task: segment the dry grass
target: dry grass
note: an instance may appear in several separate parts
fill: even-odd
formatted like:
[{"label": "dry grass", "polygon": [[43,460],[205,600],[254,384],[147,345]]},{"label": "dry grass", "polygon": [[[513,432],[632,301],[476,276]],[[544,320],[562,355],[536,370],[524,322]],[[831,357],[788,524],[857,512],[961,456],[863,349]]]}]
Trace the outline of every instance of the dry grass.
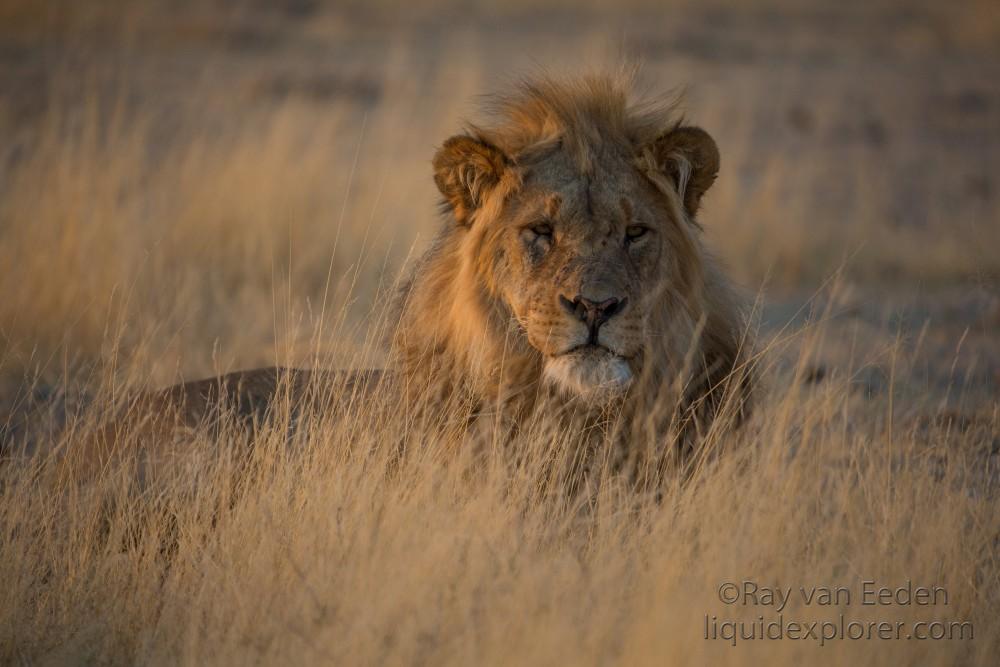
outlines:
[{"label": "dry grass", "polygon": [[[996,511],[1000,365],[995,277],[1000,269],[995,130],[1000,99],[993,68],[1000,27],[989,3],[946,12],[932,5],[876,3],[856,12],[773,2],[765,6],[635,3],[631,14],[598,2],[540,13],[527,6],[478,4],[472,20],[446,2],[430,10],[232,5],[164,10],[159,3],[8,3],[0,11],[0,323],[0,432],[7,456],[0,479],[0,661],[35,663],[210,663],[697,664],[991,664],[1000,648],[1000,515]],[[709,238],[744,284],[797,291],[842,272],[803,327],[796,298],[766,304],[761,339],[764,393],[753,421],[738,434],[711,437],[703,450],[725,449],[686,480],[667,478],[660,498],[630,491],[612,477],[586,499],[541,492],[548,454],[572,450],[575,436],[529,436],[479,457],[407,428],[406,415],[358,405],[349,417],[316,414],[286,443],[287,404],[276,407],[273,424],[249,436],[236,426],[194,435],[175,469],[139,487],[124,464],[87,483],[60,479],[53,463],[138,387],[266,364],[377,366],[385,362],[378,340],[384,296],[407,258],[438,225],[428,164],[431,152],[472,108],[467,100],[536,60],[554,67],[610,60],[637,51],[654,87],[688,84],[687,112],[718,138],[725,165],[704,212]],[[745,580],[780,587],[849,586],[853,604],[826,608],[794,599],[783,611],[786,621],[969,621],[975,639],[928,641],[705,641],[705,619],[776,619],[774,608],[722,604],[719,584]],[[862,580],[945,587],[948,606],[861,606]],[[240,442],[253,440],[252,464],[234,476]],[[914,294],[928,285],[946,290],[921,302]],[[401,462],[393,458],[402,439],[412,446]]]},{"label": "dry grass", "polygon": [[[666,656],[683,664],[799,664],[802,660],[835,664],[987,664],[1000,646],[996,608],[1000,586],[995,445],[1000,426],[996,412],[966,421],[893,403],[894,386],[875,404],[853,388],[850,372],[814,388],[802,383],[811,355],[824,346],[820,329],[810,329],[800,366],[790,372],[766,370],[771,388],[754,420],[737,436],[716,436],[702,445],[727,452],[703,463],[689,479],[667,477],[660,497],[636,492],[611,475],[594,494],[576,498],[546,484],[549,457],[573,450],[577,435],[530,435],[476,457],[440,439],[408,433],[405,409],[387,417],[377,398],[342,415],[307,415],[288,443],[289,406],[280,400],[271,423],[249,436],[237,425],[193,435],[175,465],[138,487],[130,461],[106,470],[97,481],[67,482],[56,474],[57,452],[70,450],[94,420],[94,408],[70,419],[69,430],[43,443],[42,454],[7,462],[0,488],[3,533],[0,643],[5,661],[78,662],[294,663],[661,664]],[[706,617],[750,621],[779,617],[773,607],[727,606],[718,601],[721,583],[746,580],[769,586],[846,586],[855,596],[850,604],[828,607],[794,601],[781,611],[787,622],[902,621],[908,633],[918,621],[971,622],[974,639],[930,641],[745,641],[705,641]],[[895,587],[910,582],[947,589],[947,606],[861,606],[863,579]],[[913,373],[904,354],[894,350],[893,372],[906,379]],[[241,465],[244,437],[254,442],[250,466]],[[402,461],[395,456],[399,442],[411,443]]]}]

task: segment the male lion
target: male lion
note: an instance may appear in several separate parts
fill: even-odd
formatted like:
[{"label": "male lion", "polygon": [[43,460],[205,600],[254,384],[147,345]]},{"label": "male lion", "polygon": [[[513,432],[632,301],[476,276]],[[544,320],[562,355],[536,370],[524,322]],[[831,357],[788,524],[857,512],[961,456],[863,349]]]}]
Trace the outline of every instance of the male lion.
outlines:
[{"label": "male lion", "polygon": [[[743,318],[718,270],[703,248],[696,216],[703,196],[716,178],[720,163],[717,145],[705,131],[676,121],[668,104],[630,103],[630,81],[626,77],[594,76],[566,82],[542,78],[523,82],[507,95],[493,98],[489,120],[447,140],[433,158],[434,179],[442,195],[445,223],[397,296],[398,327],[392,339],[397,369],[348,379],[363,391],[387,383],[425,406],[445,405],[459,395],[474,415],[502,413],[512,426],[541,411],[563,408],[585,423],[611,424],[625,444],[652,436],[665,451],[667,441],[690,445],[692,436],[717,419],[723,405],[734,422],[746,413],[750,388]],[[310,371],[263,368],[178,386],[147,397],[142,405],[179,405],[181,420],[201,419],[225,395],[240,414],[263,416],[276,387],[285,380],[293,396]]]}]

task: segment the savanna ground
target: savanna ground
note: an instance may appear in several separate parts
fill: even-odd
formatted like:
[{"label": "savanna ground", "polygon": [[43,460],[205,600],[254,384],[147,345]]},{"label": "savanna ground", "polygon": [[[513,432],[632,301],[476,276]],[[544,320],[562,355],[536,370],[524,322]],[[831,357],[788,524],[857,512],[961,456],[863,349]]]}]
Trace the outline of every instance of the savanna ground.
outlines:
[{"label": "savanna ground", "polygon": [[[688,664],[994,664],[1000,647],[1000,516],[997,505],[1000,441],[1000,11],[995,3],[599,2],[431,3],[425,8],[378,2],[104,3],[7,1],[0,4],[0,423],[6,460],[0,475],[0,661],[5,663]],[[425,437],[400,464],[390,452],[406,431],[405,408],[390,414],[356,404],[352,421],[315,415],[298,425],[290,451],[280,406],[273,426],[254,433],[194,433],[178,472],[137,485],[127,467],[108,468],[97,481],[78,484],[56,474],[51,461],[135,391],[239,368],[273,364],[349,367],[381,366],[386,293],[439,223],[428,162],[435,147],[475,113],[475,97],[540,64],[558,73],[615,62],[637,56],[651,90],[683,89],[685,114],[717,138],[724,164],[701,217],[708,238],[755,306],[763,387],[755,417],[738,435],[713,435],[704,447],[726,449],[683,480],[667,479],[659,498],[633,493],[612,479],[585,500],[539,491],[540,458],[574,443],[539,435],[516,462],[499,450],[476,460]],[[785,621],[905,623],[901,639],[706,641],[706,620],[776,620],[776,607],[722,603],[720,585],[742,581],[788,589],[846,586],[854,596],[829,607],[794,596],[781,612]],[[947,591],[947,605],[861,605],[864,579],[886,586],[939,586]],[[905,639],[920,621],[942,621],[942,640]],[[253,438],[253,461],[235,477],[234,443]],[[950,623],[971,623],[973,637],[960,638]]]}]

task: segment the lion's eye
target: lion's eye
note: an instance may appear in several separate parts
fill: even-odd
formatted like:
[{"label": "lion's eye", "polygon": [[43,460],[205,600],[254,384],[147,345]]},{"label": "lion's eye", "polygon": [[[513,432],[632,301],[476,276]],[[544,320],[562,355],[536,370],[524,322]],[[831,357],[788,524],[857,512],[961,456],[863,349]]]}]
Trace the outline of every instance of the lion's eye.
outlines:
[{"label": "lion's eye", "polygon": [[553,232],[552,226],[547,223],[539,223],[530,227],[531,231],[537,236],[544,237],[551,237]]},{"label": "lion's eye", "polygon": [[650,230],[646,227],[637,225],[627,227],[626,232],[626,241],[631,242],[636,241],[647,235]]}]

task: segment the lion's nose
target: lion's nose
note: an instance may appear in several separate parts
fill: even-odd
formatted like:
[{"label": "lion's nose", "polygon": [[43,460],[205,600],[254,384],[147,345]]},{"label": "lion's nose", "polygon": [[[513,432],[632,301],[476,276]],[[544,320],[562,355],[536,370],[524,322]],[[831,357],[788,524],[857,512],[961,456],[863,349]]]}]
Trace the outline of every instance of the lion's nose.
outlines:
[{"label": "lion's nose", "polygon": [[559,299],[562,306],[572,315],[586,324],[591,332],[592,336],[596,335],[598,329],[611,318],[624,310],[628,300],[627,297],[620,299],[613,297],[597,302],[577,294],[572,300],[560,294]]}]

